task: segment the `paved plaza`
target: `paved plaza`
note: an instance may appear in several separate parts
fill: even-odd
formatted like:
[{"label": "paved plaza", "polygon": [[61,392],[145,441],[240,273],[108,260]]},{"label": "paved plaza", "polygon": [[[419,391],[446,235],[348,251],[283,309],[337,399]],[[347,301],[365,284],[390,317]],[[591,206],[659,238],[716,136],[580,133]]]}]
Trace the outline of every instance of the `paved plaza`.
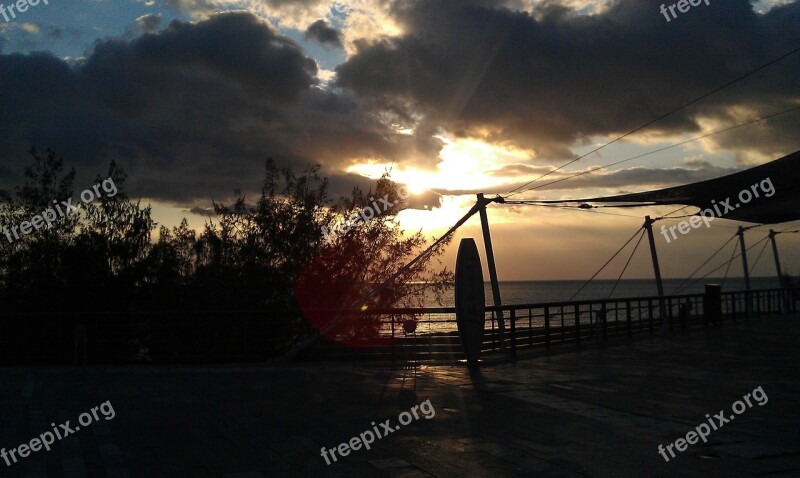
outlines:
[{"label": "paved plaza", "polygon": [[[425,366],[415,370],[393,370],[375,365],[329,364],[252,365],[199,367],[7,368],[0,370],[0,446],[13,450],[68,420],[74,429],[81,414],[108,400],[114,409],[113,420],[104,416],[52,445],[52,451],[38,450],[8,466],[0,460],[1,477],[215,477],[236,478],[330,476],[420,477],[503,476],[535,477],[800,476],[800,316],[784,316],[698,330],[485,366],[473,372],[459,366]],[[708,443],[695,443],[666,462],[657,449],[685,436],[721,410],[732,417],[731,406],[759,386],[769,400],[762,406],[757,403],[708,436]],[[320,448],[333,449],[388,420],[397,425],[400,414],[429,399],[436,414],[428,420],[421,414],[396,431],[327,465]]]}]

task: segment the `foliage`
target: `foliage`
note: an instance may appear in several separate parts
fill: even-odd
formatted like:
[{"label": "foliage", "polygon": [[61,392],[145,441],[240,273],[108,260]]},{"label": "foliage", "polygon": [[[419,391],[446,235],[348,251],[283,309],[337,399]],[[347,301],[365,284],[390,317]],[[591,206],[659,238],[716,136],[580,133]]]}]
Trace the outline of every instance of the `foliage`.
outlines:
[{"label": "foliage", "polygon": [[[157,241],[151,236],[157,225],[151,217],[151,208],[129,198],[123,189],[128,175],[112,161],[105,176],[96,179],[112,178],[119,192],[112,197],[102,196],[80,210],[10,244],[0,235],[0,296],[10,311],[49,317],[47,328],[85,322],[88,311],[103,312],[105,326],[114,328],[128,348],[153,347],[152,353],[173,357],[182,337],[192,333],[191,315],[219,311],[216,327],[225,328],[224,311],[262,311],[244,334],[243,340],[257,341],[260,334],[271,337],[275,353],[310,334],[312,327],[289,311],[308,307],[309,287],[316,287],[315,301],[326,308],[340,308],[360,302],[375,285],[383,283],[426,246],[421,232],[406,236],[395,219],[403,206],[397,195],[397,186],[386,176],[377,181],[374,193],[358,190],[334,203],[327,198],[328,180],[319,176],[320,166],[309,167],[297,174],[269,160],[265,163],[265,176],[259,196],[252,203],[238,190],[231,204],[213,202],[214,214],[199,233],[189,228],[186,220],[170,229],[161,225]],[[31,149],[32,164],[25,170],[25,182],[12,193],[0,191],[0,224],[8,226],[29,220],[56,201],[66,200],[74,195],[75,170],[65,171],[63,161],[50,150],[43,153]],[[368,303],[369,308],[420,306],[429,284],[440,290],[452,279],[450,273],[434,271],[433,260],[441,251],[441,245],[433,254],[406,271]],[[355,228],[329,244],[322,239],[321,227],[330,227],[384,195],[397,205],[367,223]],[[377,334],[375,316],[353,322],[337,332],[355,341],[370,338]],[[148,319],[123,326],[136,313]],[[171,310],[181,314],[163,314]]]},{"label": "foliage", "polygon": [[355,188],[351,197],[341,199],[336,208],[340,221],[356,217],[360,211],[375,203],[375,198],[387,198],[393,205],[386,209],[372,207],[373,211],[381,211],[367,223],[363,221],[343,235],[337,235],[330,243],[322,242],[316,255],[309,263],[297,281],[296,294],[306,314],[318,329],[325,330],[328,337],[350,345],[380,343],[379,334],[384,313],[368,313],[372,310],[419,307],[424,305],[425,292],[432,288],[439,293],[452,282],[452,274],[445,270],[437,270],[433,262],[449,241],[443,241],[428,255],[409,268],[403,267],[425,248],[426,241],[421,231],[408,235],[400,228],[395,215],[405,206],[398,194],[398,187],[387,174],[377,181],[376,189],[365,194]]}]

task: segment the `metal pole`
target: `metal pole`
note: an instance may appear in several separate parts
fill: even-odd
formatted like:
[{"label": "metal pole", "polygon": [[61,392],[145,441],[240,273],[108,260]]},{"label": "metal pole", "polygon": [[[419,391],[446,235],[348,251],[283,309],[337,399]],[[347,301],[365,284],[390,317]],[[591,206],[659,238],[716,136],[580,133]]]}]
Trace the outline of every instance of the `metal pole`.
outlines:
[{"label": "metal pole", "polygon": [[[494,305],[497,307],[501,306],[501,300],[493,250],[486,209],[486,205],[490,202],[485,199],[483,193],[477,193],[477,199],[480,206],[479,211],[480,216],[490,278]],[[504,330],[505,331],[504,319],[502,310],[497,311],[498,324],[501,346],[501,350],[505,350]]]},{"label": "metal pole", "polygon": [[660,306],[660,310],[662,317],[662,330],[668,330],[668,318],[665,310],[663,301],[664,295],[663,285],[657,252],[652,229],[652,224],[655,222],[649,215],[645,217],[644,226],[646,229],[649,241],[650,248],[656,282],[659,297]]},{"label": "metal pole", "polygon": [[775,237],[777,234],[772,228],[769,232],[769,236],[772,246],[777,275],[779,287],[783,287],[782,273],[777,246],[776,243]]},{"label": "metal pole", "polygon": [[[770,229],[769,236],[772,246],[778,281],[778,287],[783,290],[785,286],[782,277],[782,271],[775,237],[777,234],[774,230]],[[790,309],[790,305],[789,301],[791,300],[787,294],[790,294],[785,290],[781,292],[781,296],[784,297],[783,303],[784,309],[787,313]]]},{"label": "metal pole", "polygon": [[752,309],[752,302],[750,294],[751,287],[749,274],[749,270],[744,237],[745,227],[739,226],[737,234],[739,235],[741,253],[746,290],[745,297],[745,316],[749,318],[749,315]]},{"label": "metal pole", "polygon": [[749,271],[744,238],[745,227],[739,226],[737,234],[739,235],[741,252],[745,282],[746,290],[749,291],[751,290]]}]

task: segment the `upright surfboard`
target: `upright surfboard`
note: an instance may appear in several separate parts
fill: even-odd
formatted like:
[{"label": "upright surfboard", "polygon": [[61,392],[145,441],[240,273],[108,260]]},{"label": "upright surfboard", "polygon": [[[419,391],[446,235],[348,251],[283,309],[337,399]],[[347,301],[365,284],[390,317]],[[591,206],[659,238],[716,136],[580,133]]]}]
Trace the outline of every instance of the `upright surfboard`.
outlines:
[{"label": "upright surfboard", "polygon": [[485,294],[481,263],[475,240],[471,238],[463,238],[459,246],[455,271],[455,302],[457,326],[466,357],[470,364],[477,363],[481,351],[485,327]]}]

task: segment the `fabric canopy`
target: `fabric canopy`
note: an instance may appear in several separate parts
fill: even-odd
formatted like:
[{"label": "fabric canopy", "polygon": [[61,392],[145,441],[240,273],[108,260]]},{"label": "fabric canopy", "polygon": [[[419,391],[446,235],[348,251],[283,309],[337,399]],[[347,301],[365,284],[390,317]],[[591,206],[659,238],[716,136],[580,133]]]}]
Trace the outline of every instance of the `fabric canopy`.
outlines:
[{"label": "fabric canopy", "polygon": [[648,203],[662,205],[678,205],[697,206],[701,211],[709,208],[716,210],[713,215],[719,218],[718,210],[723,218],[761,224],[775,224],[800,219],[800,150],[787,156],[756,167],[718,178],[685,185],[652,191],[605,197],[575,200],[570,202],[629,203]]}]

